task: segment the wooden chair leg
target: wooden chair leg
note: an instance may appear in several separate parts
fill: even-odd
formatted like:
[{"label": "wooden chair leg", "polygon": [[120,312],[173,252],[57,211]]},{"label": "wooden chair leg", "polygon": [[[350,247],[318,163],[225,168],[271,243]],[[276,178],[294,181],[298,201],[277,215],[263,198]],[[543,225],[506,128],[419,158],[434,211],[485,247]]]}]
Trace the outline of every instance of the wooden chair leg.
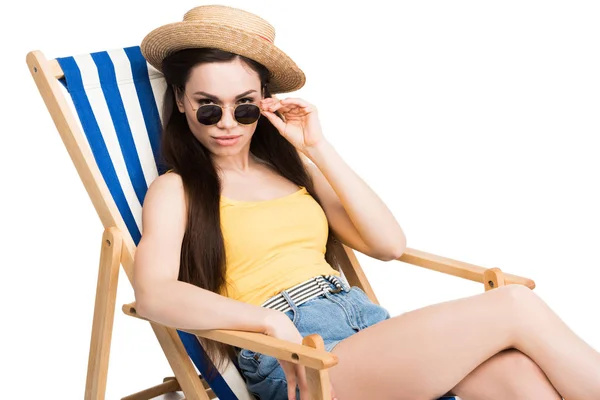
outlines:
[{"label": "wooden chair leg", "polygon": [[[215,397],[207,383],[197,373],[195,368],[190,359],[176,330],[156,323],[149,322],[173,371],[181,389],[189,400],[199,399],[202,400],[210,400],[210,398]],[[122,309],[125,314],[131,316],[144,319],[138,315],[134,303],[123,305]],[[173,378],[164,378],[167,380]]]},{"label": "wooden chair leg", "polygon": [[[329,376],[327,370],[316,370],[306,367],[306,375],[310,393],[310,398],[316,400],[327,400],[331,399],[331,393]],[[303,344],[316,349],[325,350],[323,339],[317,334],[312,334],[303,338]]]},{"label": "wooden chair leg", "polygon": [[166,357],[185,396],[186,400],[211,400],[189,357],[175,329],[166,327],[155,323],[150,323],[161,346]]},{"label": "wooden chair leg", "polygon": [[[116,227],[106,228],[103,234],[96,294],[90,350],[89,355],[85,394],[85,400],[104,400],[105,398],[108,368],[118,280],[121,259],[122,239],[121,233]],[[210,400],[202,383],[175,329],[151,323],[152,327],[182,390],[188,400]]]},{"label": "wooden chair leg", "polygon": [[505,280],[503,272],[498,268],[491,268],[484,271],[484,280],[485,292],[501,286],[505,286]]},{"label": "wooden chair leg", "polygon": [[[217,399],[217,398],[216,394],[215,394],[207,381],[200,375],[199,377],[200,377],[201,382],[204,387],[208,397],[212,400]],[[165,378],[165,380],[167,379],[169,378]]]},{"label": "wooden chair leg", "polygon": [[115,308],[118,278],[121,257],[122,239],[120,231],[116,228],[106,228],[103,234],[95,302],[91,342],[89,352],[87,377],[84,399],[89,400],[103,400],[105,396],[111,342]]}]

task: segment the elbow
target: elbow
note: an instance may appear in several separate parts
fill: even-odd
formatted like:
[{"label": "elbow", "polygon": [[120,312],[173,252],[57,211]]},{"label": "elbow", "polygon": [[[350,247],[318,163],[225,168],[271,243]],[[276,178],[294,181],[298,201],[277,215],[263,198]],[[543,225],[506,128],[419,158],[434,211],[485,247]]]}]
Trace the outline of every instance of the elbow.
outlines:
[{"label": "elbow", "polygon": [[134,277],[132,285],[135,301],[135,309],[137,315],[146,318],[151,319],[155,312],[156,307],[161,303],[157,299],[161,297],[161,286],[155,280],[145,279],[141,277]]},{"label": "elbow", "polygon": [[383,256],[382,256],[378,258],[382,261],[392,261],[396,260],[400,258],[404,252],[405,248],[396,248],[398,249],[393,249],[385,253]]},{"label": "elbow", "polygon": [[137,315],[141,317],[148,318],[148,310],[149,306],[147,300],[142,298],[143,297],[136,296],[135,301],[135,311]]},{"label": "elbow", "polygon": [[177,287],[173,288],[170,280],[159,280],[161,281],[152,280],[151,282],[147,281],[142,282],[138,281],[133,286],[136,305],[136,313],[140,316],[152,320],[163,317],[165,312],[165,308],[169,308],[165,300],[173,297],[173,292],[177,291]]},{"label": "elbow", "polygon": [[395,249],[390,260],[390,261],[397,260],[403,255],[406,249],[406,246],[402,246],[401,248]]},{"label": "elbow", "polygon": [[146,318],[150,318],[150,315],[152,312],[153,305],[151,300],[152,296],[148,293],[138,288],[134,289],[135,304],[135,308],[136,314],[142,317]]},{"label": "elbow", "polygon": [[382,257],[380,257],[380,260],[385,261],[391,261],[399,259],[406,250],[406,238],[403,234],[401,239],[396,241],[384,252]]}]

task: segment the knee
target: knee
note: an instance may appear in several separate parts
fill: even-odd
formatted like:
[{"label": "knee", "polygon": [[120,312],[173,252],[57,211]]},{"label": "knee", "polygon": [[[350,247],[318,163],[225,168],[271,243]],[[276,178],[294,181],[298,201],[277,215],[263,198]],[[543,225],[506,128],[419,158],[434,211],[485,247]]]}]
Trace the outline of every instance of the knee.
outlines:
[{"label": "knee", "polygon": [[505,304],[516,312],[527,312],[531,310],[531,308],[539,307],[542,303],[540,297],[526,286],[515,284],[511,284],[495,289],[498,295],[502,297]]},{"label": "knee", "polygon": [[509,296],[513,299],[518,300],[524,300],[536,296],[534,292],[526,286],[518,284],[510,284],[494,289],[499,291],[505,293],[505,295]]}]

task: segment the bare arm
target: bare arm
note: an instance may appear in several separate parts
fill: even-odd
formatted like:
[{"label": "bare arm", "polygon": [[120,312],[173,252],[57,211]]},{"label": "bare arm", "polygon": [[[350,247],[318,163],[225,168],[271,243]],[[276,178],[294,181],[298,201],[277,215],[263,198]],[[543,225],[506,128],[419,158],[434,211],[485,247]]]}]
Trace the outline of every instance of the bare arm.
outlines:
[{"label": "bare arm", "polygon": [[403,231],[394,216],[383,202],[363,180],[352,170],[330,144],[325,140],[316,147],[310,149],[307,156],[315,165],[307,165],[312,176],[317,194],[323,203],[323,207],[332,229],[343,243],[369,256],[386,261],[400,258],[406,247],[406,238]]},{"label": "bare arm", "polygon": [[399,258],[406,249],[406,239],[403,231],[391,212],[383,202],[365,182],[351,169],[323,136],[316,107],[302,99],[294,98],[279,99],[268,98],[261,100],[262,114],[274,125],[282,136],[287,140],[302,154],[312,161],[317,168],[309,168],[314,184],[316,193],[320,200],[330,225],[336,235],[344,244],[372,257],[387,261]]},{"label": "bare arm", "polygon": [[149,188],[144,202],[142,219],[143,235],[135,253],[133,286],[137,305],[137,310],[140,315],[164,325],[184,329],[226,329],[250,331],[264,333],[276,311],[234,300],[184,282],[178,281],[181,247],[185,230],[187,212],[182,181],[179,175],[171,172],[157,178]]}]

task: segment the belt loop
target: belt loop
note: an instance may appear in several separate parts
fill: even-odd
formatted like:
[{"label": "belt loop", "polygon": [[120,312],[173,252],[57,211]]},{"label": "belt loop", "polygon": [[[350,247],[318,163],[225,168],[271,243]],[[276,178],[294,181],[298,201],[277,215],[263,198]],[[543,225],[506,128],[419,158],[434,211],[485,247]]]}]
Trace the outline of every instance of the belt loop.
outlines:
[{"label": "belt loop", "polygon": [[291,308],[295,311],[294,312],[295,314],[298,310],[297,307],[295,303],[291,298],[287,291],[288,290],[284,290],[280,292],[290,307]]}]

